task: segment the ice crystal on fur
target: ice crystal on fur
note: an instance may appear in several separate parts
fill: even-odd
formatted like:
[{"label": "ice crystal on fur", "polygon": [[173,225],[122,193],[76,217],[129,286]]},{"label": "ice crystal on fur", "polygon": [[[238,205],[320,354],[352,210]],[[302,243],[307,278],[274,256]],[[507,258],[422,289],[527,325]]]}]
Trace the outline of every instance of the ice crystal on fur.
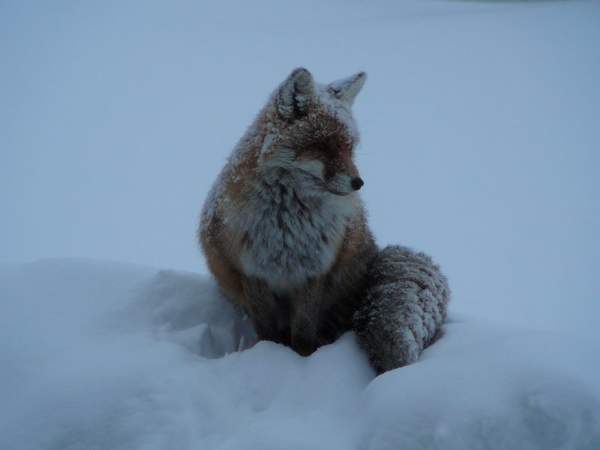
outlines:
[{"label": "ice crystal on fur", "polygon": [[247,232],[246,244],[241,256],[242,266],[246,274],[267,280],[272,287],[282,291],[292,285],[299,285],[328,271],[335,261],[335,250],[343,238],[348,219],[355,211],[352,198],[335,199],[330,196],[315,195],[310,189],[310,180],[306,181],[309,186],[304,186],[303,175],[276,169],[272,169],[264,176],[255,193],[237,217],[238,225]]},{"label": "ice crystal on fur", "polygon": [[373,263],[369,272],[369,285],[364,303],[355,316],[354,327],[361,344],[366,350],[373,366],[381,372],[409,364],[417,360],[423,350],[437,338],[446,317],[450,292],[446,278],[429,256],[401,246],[388,246],[379,253]]}]

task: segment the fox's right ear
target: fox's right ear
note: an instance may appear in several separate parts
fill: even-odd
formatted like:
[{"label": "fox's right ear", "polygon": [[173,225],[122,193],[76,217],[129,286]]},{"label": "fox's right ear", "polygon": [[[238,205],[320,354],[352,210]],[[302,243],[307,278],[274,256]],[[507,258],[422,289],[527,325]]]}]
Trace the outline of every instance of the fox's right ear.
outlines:
[{"label": "fox's right ear", "polygon": [[277,110],[284,119],[290,121],[306,115],[315,94],[315,87],[313,78],[310,72],[304,68],[296,68],[281,85],[277,94],[276,101]]}]

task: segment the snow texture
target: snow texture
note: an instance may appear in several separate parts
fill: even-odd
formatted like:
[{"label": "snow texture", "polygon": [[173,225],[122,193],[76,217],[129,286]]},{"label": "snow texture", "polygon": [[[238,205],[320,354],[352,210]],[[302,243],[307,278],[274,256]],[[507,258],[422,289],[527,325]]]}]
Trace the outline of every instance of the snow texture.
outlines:
[{"label": "snow texture", "polygon": [[244,319],[219,297],[215,284],[204,276],[86,260],[48,260],[24,265],[5,265],[0,268],[0,357],[2,364],[0,423],[0,448],[13,450],[226,450],[321,450],[463,449],[594,450],[600,446],[600,387],[597,343],[564,334],[534,331],[496,324],[478,318],[450,317],[443,337],[428,348],[418,362],[376,377],[352,333],[305,359],[282,345],[262,341],[240,353],[254,341]]},{"label": "snow texture", "polygon": [[442,325],[447,315],[447,305],[450,298],[450,291],[446,277],[440,271],[439,267],[425,254],[416,252],[406,247],[388,246],[378,254],[369,272],[369,285],[364,303],[355,315],[354,326],[360,342],[378,372],[385,372],[417,361],[423,350],[435,340],[443,332]]}]

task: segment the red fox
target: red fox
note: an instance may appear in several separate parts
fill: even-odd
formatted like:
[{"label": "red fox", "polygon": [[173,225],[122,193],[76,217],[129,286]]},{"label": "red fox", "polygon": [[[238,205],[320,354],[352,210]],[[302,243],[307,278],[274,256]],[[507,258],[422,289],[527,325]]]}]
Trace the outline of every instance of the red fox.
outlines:
[{"label": "red fox", "polygon": [[[322,345],[332,342],[348,330],[355,329],[375,368],[380,372],[412,362],[438,333],[444,318],[449,292],[445,278],[427,257],[404,248],[392,247],[380,252],[369,229],[363,205],[358,193],[364,183],[353,160],[353,154],[359,138],[351,107],[366,78],[364,71],[326,85],[316,83],[308,70],[300,68],[293,71],[276,90],[236,147],[213,187],[203,209],[199,231],[199,238],[210,269],[227,298],[242,308],[251,319],[259,338],[288,345],[301,355],[309,355]],[[382,298],[382,284],[371,282],[372,277],[386,283],[390,297]],[[390,317],[379,317],[380,310]]]}]

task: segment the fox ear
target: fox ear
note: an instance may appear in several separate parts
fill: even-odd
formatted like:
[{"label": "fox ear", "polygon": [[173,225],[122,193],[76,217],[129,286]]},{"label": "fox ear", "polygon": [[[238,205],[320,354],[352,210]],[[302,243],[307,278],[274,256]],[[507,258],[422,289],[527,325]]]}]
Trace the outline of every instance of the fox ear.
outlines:
[{"label": "fox ear", "polygon": [[337,80],[331,83],[327,87],[328,91],[334,96],[352,106],[355,98],[362,88],[366,80],[366,72],[360,72],[349,77]]},{"label": "fox ear", "polygon": [[282,84],[279,89],[276,100],[279,113],[287,120],[292,120],[296,118],[301,117],[307,114],[309,106],[315,92],[314,80],[310,72],[304,68],[298,68],[294,70]]}]

